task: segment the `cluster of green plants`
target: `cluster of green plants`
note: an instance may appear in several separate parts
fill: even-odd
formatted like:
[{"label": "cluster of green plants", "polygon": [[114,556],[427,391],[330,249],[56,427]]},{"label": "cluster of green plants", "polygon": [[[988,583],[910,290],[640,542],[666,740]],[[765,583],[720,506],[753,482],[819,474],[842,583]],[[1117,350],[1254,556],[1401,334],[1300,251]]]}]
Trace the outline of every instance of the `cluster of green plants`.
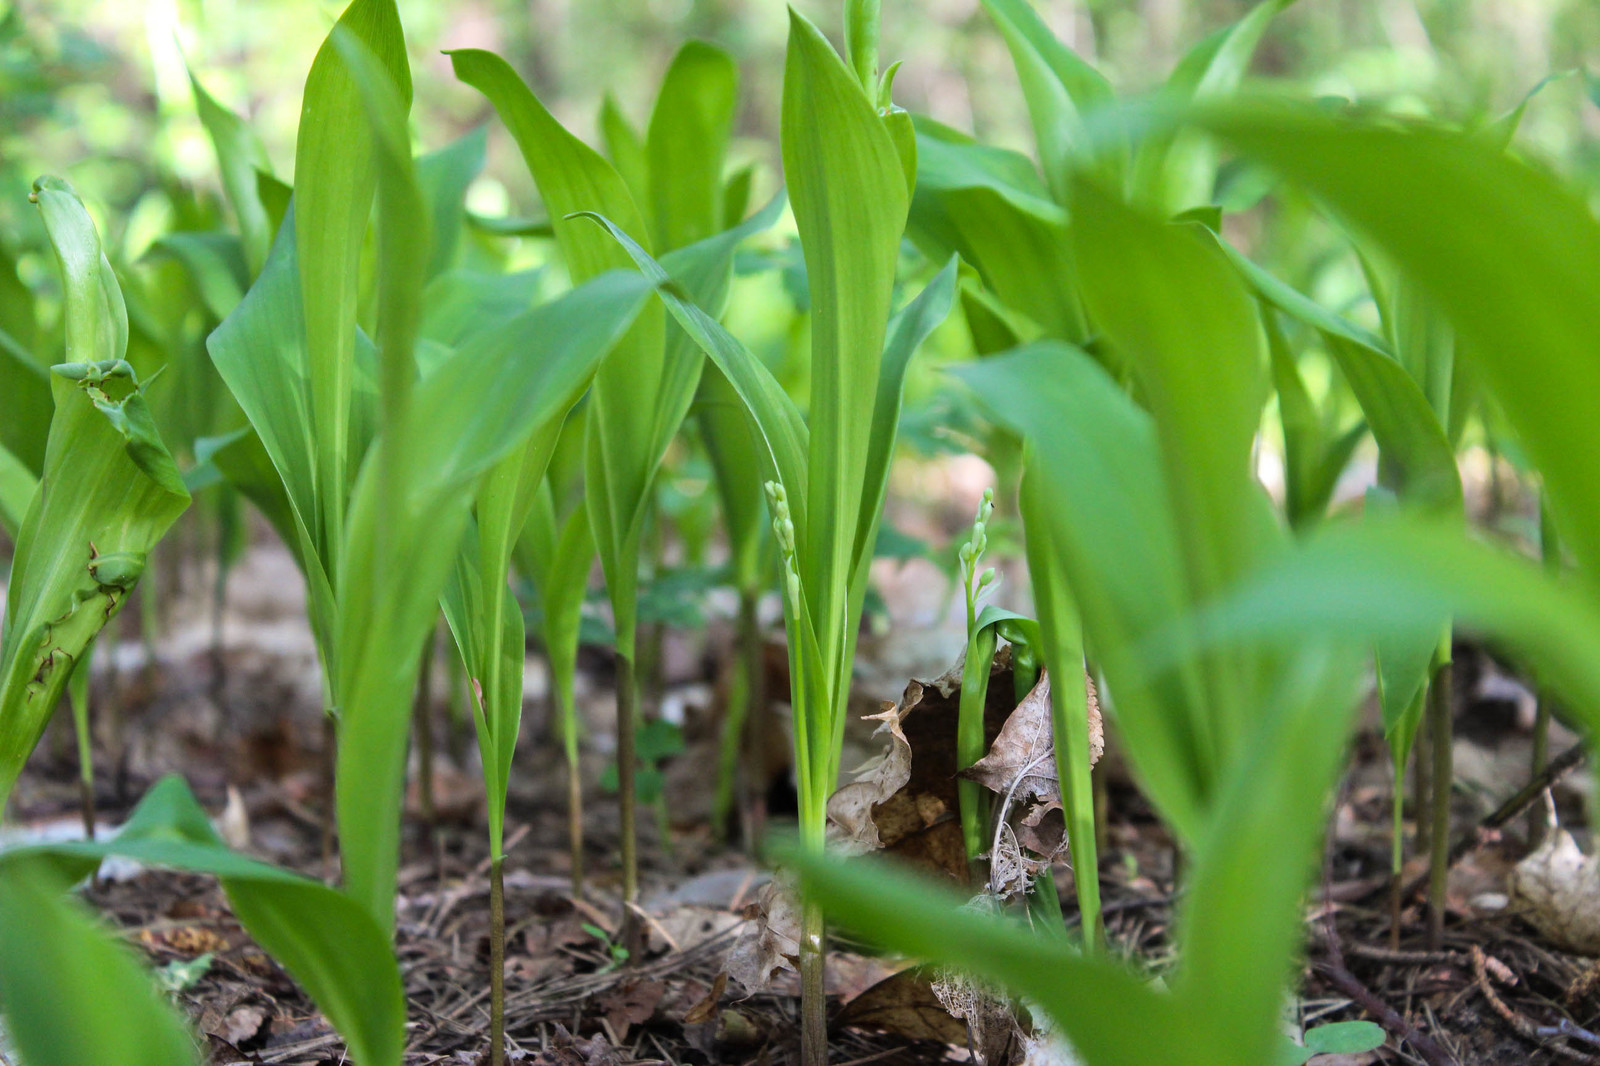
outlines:
[{"label": "cluster of green plants", "polygon": [[[828,921],[1024,996],[1090,1063],[1271,1063],[1285,1060],[1277,1019],[1302,938],[1301,904],[1371,663],[1395,770],[1394,865],[1405,855],[1400,778],[1427,754],[1434,938],[1442,929],[1450,781],[1450,633],[1465,626],[1509,648],[1583,727],[1600,711],[1599,422],[1600,228],[1578,188],[1514,150],[1523,105],[1493,122],[1407,118],[1374,103],[1307,99],[1246,85],[1252,54],[1286,0],[1266,0],[1196,44],[1155,94],[1131,101],[1050,32],[1027,0],[982,0],[1011,58],[1036,139],[1033,158],[896,107],[873,0],[845,0],[843,51],[792,11],[780,109],[783,193],[756,207],[759,169],[729,159],[740,94],[737,64],[717,45],[690,41],[672,58],[643,129],[607,98],[598,149],[567,130],[504,58],[476,49],[449,53],[456,78],[480,93],[527,163],[544,217],[476,217],[464,197],[485,162],[485,131],[421,152],[412,140],[409,52],[394,0],[353,0],[309,65],[291,183],[274,173],[251,127],[192,81],[226,206],[201,205],[136,262],[114,262],[68,181],[42,177],[32,189],[56,279],[25,284],[20,249],[0,245],[0,524],[14,544],[0,653],[0,806],[68,690],[86,753],[88,660],[97,637],[141,584],[160,540],[194,504],[226,577],[247,500],[275,527],[303,573],[331,735],[339,888],[230,853],[180,781],[157,784],[113,840],[0,852],[0,1013],[26,1063],[194,1061],[172,1011],[65,892],[108,853],[219,876],[245,928],[303,984],[364,1065],[400,1062],[406,1012],[391,941],[413,705],[443,615],[481,755],[490,848],[490,1062],[504,1062],[505,811],[521,720],[530,620],[548,661],[571,809],[573,891],[584,891],[577,658],[593,561],[601,564],[615,664],[622,927],[613,955],[638,956],[636,810],[671,739],[642,724],[668,534],[702,567],[718,520],[738,632],[713,805],[718,832],[755,808],[747,740],[766,728],[761,598],[781,601],[793,711],[799,837],[782,855],[800,876],[804,1062],[827,1062],[824,972]],[[893,536],[881,523],[916,356],[938,329],[955,352],[940,390],[997,479],[954,566],[968,621],[956,758],[965,767],[984,756],[984,691],[998,642],[1010,645],[1018,698],[1052,676],[1053,751],[1071,847],[1079,935],[1039,937],[874,861],[830,859],[825,845],[873,559]],[[1160,979],[1108,955],[1100,911],[1088,685],[1092,677],[1129,764],[1184,855],[1175,968]],[[1543,492],[1543,565],[1467,526],[1458,454],[1487,440]],[[736,336],[738,282],[770,271],[793,296],[787,347],[776,360]],[[989,532],[1019,517],[1033,618],[985,605]],[[962,782],[959,811],[969,859],[979,872],[994,815],[980,787]],[[1362,507],[1334,506],[1336,483],[1370,439],[1379,471]],[[677,499],[663,468],[695,464],[711,487],[698,505]],[[1257,476],[1263,446],[1282,454],[1283,490],[1275,499]],[[1339,306],[1308,296],[1337,267],[1353,293]],[[1043,879],[1028,908],[1061,926],[1056,886]],[[1273,226],[1272,238],[1235,248],[1234,216]],[[1250,255],[1308,233],[1324,254]]]}]

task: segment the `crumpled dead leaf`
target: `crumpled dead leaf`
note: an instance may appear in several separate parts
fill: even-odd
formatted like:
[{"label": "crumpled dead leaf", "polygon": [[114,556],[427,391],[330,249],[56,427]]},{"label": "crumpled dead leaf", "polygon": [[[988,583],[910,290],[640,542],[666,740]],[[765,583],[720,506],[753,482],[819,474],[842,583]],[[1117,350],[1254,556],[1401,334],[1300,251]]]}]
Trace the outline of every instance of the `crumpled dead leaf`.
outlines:
[{"label": "crumpled dead leaf", "polygon": [[609,990],[597,998],[597,1004],[603,1011],[617,1039],[625,1041],[631,1026],[644,1024],[652,1018],[666,991],[666,986],[659,980],[643,980],[624,983]]},{"label": "crumpled dead leaf", "polygon": [[830,825],[830,843],[846,854],[861,854],[880,849],[884,844],[873,816],[873,808],[889,799],[910,781],[912,749],[901,727],[902,719],[921,703],[924,689],[921,681],[911,680],[898,704],[885,702],[878,714],[864,717],[881,722],[873,735],[887,734],[887,742],[881,754],[855,770],[854,780],[835,791],[827,802],[827,815]]},{"label": "crumpled dead leaf", "polygon": [[[960,772],[961,777],[978,783],[1001,796],[1012,796],[1015,802],[1028,801],[1059,805],[1062,800],[1054,756],[1050,678],[1042,673],[1033,690],[1019,703],[982,759]],[[1091,768],[1104,752],[1103,724],[1094,683],[1086,676]]]},{"label": "crumpled dead leaf", "polygon": [[603,1036],[597,1035],[591,1038],[586,1038],[572,1034],[557,1021],[554,1025],[555,1032],[548,1048],[535,1055],[531,1061],[534,1066],[623,1066],[623,1060],[617,1051]]},{"label": "crumpled dead leaf", "polygon": [[[955,742],[963,664],[959,662],[936,680],[908,682],[900,701],[867,718],[880,722],[875,735],[884,737],[884,751],[855,771],[856,777],[835,792],[828,804],[830,844],[849,855],[880,851],[917,868],[942,875],[966,886],[969,871],[957,811]],[[985,710],[986,740],[995,739],[1014,706],[1009,647],[994,657]]]},{"label": "crumpled dead leaf", "polygon": [[931,1040],[959,1046],[965,1044],[967,1037],[966,1025],[948,1012],[935,994],[928,971],[919,967],[898,972],[872,986],[846,1004],[835,1020],[838,1025],[883,1031],[911,1040]]},{"label": "crumpled dead leaf", "polygon": [[1535,927],[1561,949],[1588,955],[1600,955],[1600,856],[1585,856],[1568,831],[1557,829],[1548,835],[1546,842],[1518,864],[1510,876],[1512,905]]},{"label": "crumpled dead leaf", "polygon": [[775,880],[764,885],[756,899],[745,911],[750,924],[730,948],[725,964],[728,974],[749,992],[767,989],[776,973],[797,972],[799,948],[798,941],[802,931],[802,909],[792,890]]}]

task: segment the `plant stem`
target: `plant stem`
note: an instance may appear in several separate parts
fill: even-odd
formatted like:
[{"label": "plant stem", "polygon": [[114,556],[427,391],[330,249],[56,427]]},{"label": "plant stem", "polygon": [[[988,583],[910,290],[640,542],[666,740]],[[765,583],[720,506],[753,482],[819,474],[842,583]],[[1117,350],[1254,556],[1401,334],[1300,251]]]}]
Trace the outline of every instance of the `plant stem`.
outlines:
[{"label": "plant stem", "polygon": [[1390,906],[1391,925],[1389,939],[1390,950],[1399,950],[1402,906],[1402,880],[1404,853],[1404,842],[1403,831],[1404,764],[1392,761],[1394,775],[1392,805]]},{"label": "plant stem", "polygon": [[575,899],[583,898],[584,874],[583,839],[584,835],[582,787],[579,763],[575,757],[568,757],[568,776],[569,838],[572,894]]},{"label": "plant stem", "polygon": [[437,812],[435,796],[434,747],[432,728],[432,673],[437,633],[436,627],[425,640],[414,706],[413,720],[418,750],[419,803],[422,818],[431,839],[437,831]]},{"label": "plant stem", "polygon": [[325,711],[323,721],[323,749],[321,755],[322,790],[324,798],[324,806],[322,814],[322,829],[321,850],[324,875],[330,882],[337,877],[334,867],[335,841],[335,813],[337,729],[335,719],[331,711]]},{"label": "plant stem", "polygon": [[[1545,770],[1548,759],[1548,741],[1552,710],[1553,697],[1546,685],[1540,684],[1537,690],[1536,714],[1532,742],[1530,776],[1535,779]],[[1540,540],[1541,558],[1545,572],[1559,579],[1561,567],[1561,551],[1556,529],[1550,515],[1547,498],[1541,494],[1540,509]],[[1535,810],[1529,814],[1527,832],[1530,845],[1536,847],[1543,843],[1546,835],[1547,823],[1543,810]]]},{"label": "plant stem", "polygon": [[1428,714],[1431,724],[1432,748],[1432,826],[1430,864],[1428,941],[1430,950],[1438,950],[1442,943],[1446,890],[1449,867],[1450,794],[1453,777],[1451,708],[1452,704],[1451,660],[1447,636],[1442,644],[1429,694]]},{"label": "plant stem", "polygon": [[624,908],[622,923],[622,938],[631,960],[638,956],[637,921],[630,905],[635,904],[638,896],[638,878],[636,824],[636,742],[637,694],[633,660],[631,656],[619,653],[617,659],[617,759],[620,806],[621,856]]},{"label": "plant stem", "polygon": [[[736,652],[729,688],[729,696],[721,730],[718,774],[713,803],[712,828],[716,841],[726,841],[739,774],[740,755],[750,747],[745,742],[751,707],[756,703],[759,662],[752,662],[751,645],[759,656],[759,632],[756,618],[757,590],[741,589],[736,626]],[[750,788],[747,780],[753,776],[747,772],[745,786],[740,788],[742,821],[748,822]]]},{"label": "plant stem", "polygon": [[803,1066],[827,1066],[829,1055],[827,1025],[825,974],[825,947],[826,931],[823,913],[819,904],[807,900],[803,907],[802,933],[799,945],[799,965],[801,984],[801,1059]]},{"label": "plant stem", "polygon": [[490,863],[490,972],[491,994],[490,1017],[490,1066],[503,1066],[505,1059],[505,928],[503,866],[504,856],[497,854]]}]

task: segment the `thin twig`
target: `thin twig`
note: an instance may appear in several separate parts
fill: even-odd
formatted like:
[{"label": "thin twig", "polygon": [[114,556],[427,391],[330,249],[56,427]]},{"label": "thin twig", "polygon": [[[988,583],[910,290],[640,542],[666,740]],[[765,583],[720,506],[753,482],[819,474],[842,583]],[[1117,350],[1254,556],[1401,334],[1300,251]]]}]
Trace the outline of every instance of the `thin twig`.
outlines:
[{"label": "thin twig", "polygon": [[1504,1002],[1493,989],[1487,970],[1487,961],[1481,949],[1474,945],[1471,949],[1475,983],[1491,1007],[1519,1036],[1569,1061],[1581,1063],[1600,1063],[1600,1058],[1581,1052],[1562,1044],[1551,1042],[1543,1038],[1539,1027]]},{"label": "thin twig", "polygon": [[1407,1043],[1431,1066],[1460,1066],[1441,1046],[1380,999],[1346,968],[1341,963],[1330,962],[1317,963],[1316,969],[1322,977],[1357,1004],[1397,1040]]},{"label": "thin twig", "polygon": [[[1452,845],[1448,854],[1447,867],[1452,867],[1482,843],[1484,834],[1499,830],[1522,813],[1563,777],[1584,762],[1587,756],[1586,742],[1580,741],[1567,749],[1546,765],[1542,771]],[[1425,873],[1412,879],[1402,892],[1403,898],[1412,898],[1427,882],[1429,874]]]}]

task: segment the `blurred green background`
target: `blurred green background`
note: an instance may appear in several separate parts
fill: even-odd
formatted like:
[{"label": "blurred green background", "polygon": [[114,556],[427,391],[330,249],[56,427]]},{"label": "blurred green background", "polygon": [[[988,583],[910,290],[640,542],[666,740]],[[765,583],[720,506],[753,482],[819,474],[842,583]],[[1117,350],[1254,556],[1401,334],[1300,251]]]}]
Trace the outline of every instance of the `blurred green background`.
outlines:
[{"label": "blurred green background", "polygon": [[[182,59],[187,58],[212,93],[254,123],[280,176],[290,177],[299,98],[311,57],[342,5],[301,0],[0,0],[0,229],[10,242],[32,246],[27,184],[40,172],[69,174],[124,261],[137,257],[154,234],[184,226],[182,202],[216,196],[215,162],[194,111]],[[786,16],[781,0],[401,0],[417,85],[414,119],[420,145],[435,148],[489,117],[481,96],[455,82],[441,49],[472,46],[504,52],[576,132],[589,134],[603,92],[610,90],[638,122],[674,49],[690,35],[715,40],[740,58],[745,86],[735,155],[773,163]],[[1274,22],[1254,67],[1258,76],[1286,80],[1315,93],[1383,100],[1391,107],[1466,119],[1509,109],[1551,72],[1600,68],[1600,3],[1582,0],[1300,0]],[[1002,42],[975,0],[884,0],[884,56],[905,60],[895,88],[898,102],[999,144],[1027,147],[1026,118]],[[1128,91],[1157,85],[1187,45],[1248,9],[1245,0],[1047,0],[1037,5],[1058,34]],[[1563,169],[1593,167],[1600,111],[1580,104],[1587,79],[1571,76],[1543,91],[1525,119],[1521,143]],[[490,212],[531,210],[532,186],[502,131],[494,129],[489,169],[472,192],[473,207]],[[833,0],[797,0],[797,7],[837,37],[840,5]],[[777,182],[770,165],[761,193]]]}]

